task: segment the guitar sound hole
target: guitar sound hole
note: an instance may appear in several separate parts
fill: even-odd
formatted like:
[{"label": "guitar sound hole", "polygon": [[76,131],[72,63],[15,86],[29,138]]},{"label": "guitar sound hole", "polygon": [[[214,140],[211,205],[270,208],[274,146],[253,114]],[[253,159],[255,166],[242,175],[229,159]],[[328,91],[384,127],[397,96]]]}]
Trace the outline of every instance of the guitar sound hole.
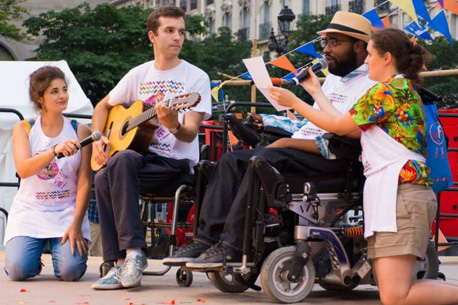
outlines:
[{"label": "guitar sound hole", "polygon": [[124,136],[127,132],[129,130],[127,130],[129,126],[128,122],[126,122],[123,126],[121,131],[121,135]]}]

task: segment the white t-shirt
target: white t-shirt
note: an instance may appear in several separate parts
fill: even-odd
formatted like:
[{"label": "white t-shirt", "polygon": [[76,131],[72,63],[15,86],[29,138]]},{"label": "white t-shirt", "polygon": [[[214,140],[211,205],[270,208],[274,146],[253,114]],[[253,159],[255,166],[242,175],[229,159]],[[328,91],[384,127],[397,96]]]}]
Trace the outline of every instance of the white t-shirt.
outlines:
[{"label": "white t-shirt", "polygon": [[[64,158],[51,160],[48,165],[30,177],[22,179],[19,189],[14,199],[9,215],[4,244],[13,238],[19,236],[26,236],[36,238],[49,238],[62,237],[73,221],[76,207],[77,179],[78,170],[81,162],[81,150],[74,155]],[[29,139],[31,154],[36,155],[67,139],[78,139],[77,135],[70,122],[65,118],[62,131],[56,138],[50,138],[45,135],[41,127],[41,116],[39,116],[30,131]],[[82,224],[82,231],[85,239],[91,241],[87,211]]]},{"label": "white t-shirt", "polygon": [[[368,66],[364,64],[344,77],[340,77],[332,74],[328,75],[322,87],[323,92],[333,105],[340,113],[344,114],[349,111],[354,104],[365,94],[367,90],[374,86],[377,82],[373,81],[368,78]],[[326,131],[316,126],[311,122],[309,121],[291,136],[292,138],[301,139],[310,139],[315,140],[317,136],[321,136],[328,131]],[[319,109],[318,103],[314,103],[313,107]]]},{"label": "white t-shirt", "polygon": [[[154,60],[138,66],[129,71],[112,90],[109,94],[110,99],[108,103],[114,106],[119,104],[130,105],[137,100],[141,100],[151,105],[155,104],[158,95],[163,95],[165,101],[175,96],[192,92],[198,92],[201,96],[201,100],[199,104],[187,111],[192,111],[204,113],[203,121],[211,117],[211,100],[210,83],[208,75],[203,71],[195,66],[183,60],[178,66],[168,70],[157,70],[154,65]],[[187,143],[179,140],[165,127],[158,120],[159,126],[156,130],[151,144],[149,150],[161,156],[177,159],[186,159],[190,161],[190,167],[196,165],[199,160],[199,146],[197,136],[192,143]],[[180,123],[183,124],[183,120],[185,111],[180,111],[178,117]]]}]

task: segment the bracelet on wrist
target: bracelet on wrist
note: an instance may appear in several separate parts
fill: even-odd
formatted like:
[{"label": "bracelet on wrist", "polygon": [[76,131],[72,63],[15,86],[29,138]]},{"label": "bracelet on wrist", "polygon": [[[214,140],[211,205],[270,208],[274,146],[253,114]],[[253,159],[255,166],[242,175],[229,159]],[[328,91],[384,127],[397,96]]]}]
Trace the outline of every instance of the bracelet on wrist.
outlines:
[{"label": "bracelet on wrist", "polygon": [[55,151],[55,147],[58,145],[56,144],[52,146],[52,154],[53,152],[54,156],[57,156],[57,153]]}]

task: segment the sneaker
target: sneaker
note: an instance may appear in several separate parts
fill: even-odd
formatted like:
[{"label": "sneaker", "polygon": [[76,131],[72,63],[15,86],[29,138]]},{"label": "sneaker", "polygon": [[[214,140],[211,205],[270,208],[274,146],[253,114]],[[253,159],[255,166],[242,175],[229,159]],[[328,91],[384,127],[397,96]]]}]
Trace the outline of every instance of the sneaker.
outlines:
[{"label": "sneaker", "polygon": [[145,270],[148,265],[147,260],[145,254],[142,253],[141,255],[136,255],[135,257],[131,257],[127,256],[125,261],[121,269],[121,283],[123,287],[127,288],[136,287],[141,285],[142,274],[143,270]]},{"label": "sneaker", "polygon": [[177,252],[171,256],[163,259],[162,262],[164,265],[171,266],[184,266],[188,262],[195,258],[199,257],[203,252],[209,249],[209,246],[203,244],[197,241],[191,241],[191,242],[179,248]]},{"label": "sneaker", "polygon": [[91,286],[92,289],[99,290],[108,290],[119,289],[123,287],[121,283],[120,274],[120,270],[122,269],[118,266],[113,266],[108,272],[105,276],[101,278]]},{"label": "sneaker", "polygon": [[222,267],[225,263],[225,265],[230,266],[234,263],[240,263],[242,259],[242,253],[236,251],[224,246],[220,242],[210,248],[204,252],[198,257],[187,263],[186,262],[186,267],[193,268],[213,268]]}]

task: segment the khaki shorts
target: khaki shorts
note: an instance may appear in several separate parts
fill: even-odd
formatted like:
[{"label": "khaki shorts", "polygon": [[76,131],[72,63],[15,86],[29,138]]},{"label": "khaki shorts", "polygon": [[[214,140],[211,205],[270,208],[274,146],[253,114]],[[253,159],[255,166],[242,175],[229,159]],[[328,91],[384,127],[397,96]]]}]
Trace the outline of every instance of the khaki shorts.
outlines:
[{"label": "khaki shorts", "polygon": [[436,215],[437,205],[436,197],[431,187],[426,185],[406,184],[401,184],[398,189],[396,214],[397,226],[397,232],[375,232],[375,234],[367,239],[368,243],[368,257],[373,259],[382,257],[402,255],[414,255],[423,259],[425,255],[430,235],[432,223]]}]

